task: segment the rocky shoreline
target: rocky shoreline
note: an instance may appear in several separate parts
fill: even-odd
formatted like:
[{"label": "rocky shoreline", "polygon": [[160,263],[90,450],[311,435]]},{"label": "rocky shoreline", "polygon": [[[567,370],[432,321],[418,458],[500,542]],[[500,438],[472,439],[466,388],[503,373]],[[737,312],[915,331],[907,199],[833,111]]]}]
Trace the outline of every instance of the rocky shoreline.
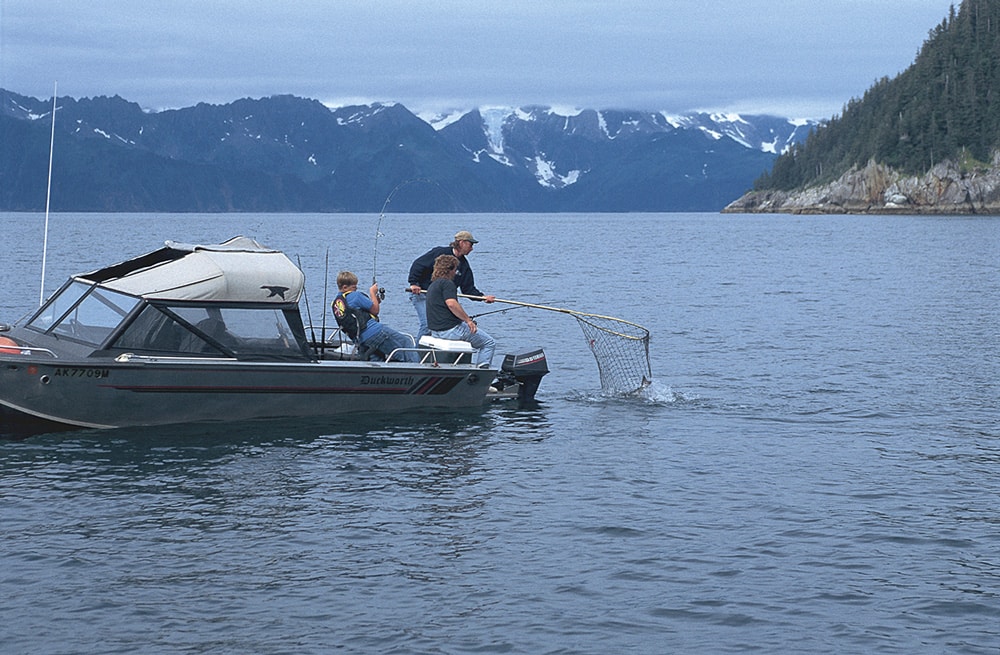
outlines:
[{"label": "rocky shoreline", "polygon": [[863,214],[965,215],[969,214],[1000,215],[1000,154],[996,154],[990,167],[971,171],[963,170],[954,162],[948,161],[937,164],[923,176],[905,176],[884,165],[871,162],[863,168],[854,168],[833,182],[822,186],[793,191],[751,191],[724,208],[721,213]]}]

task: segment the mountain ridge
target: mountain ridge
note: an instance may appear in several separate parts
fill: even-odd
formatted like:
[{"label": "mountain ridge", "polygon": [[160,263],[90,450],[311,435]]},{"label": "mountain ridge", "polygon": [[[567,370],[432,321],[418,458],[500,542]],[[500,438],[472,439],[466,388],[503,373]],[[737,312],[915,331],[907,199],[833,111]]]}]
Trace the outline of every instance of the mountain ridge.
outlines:
[{"label": "mountain ridge", "polygon": [[[273,211],[378,212],[389,193],[408,180],[423,179],[434,183],[401,188],[393,201],[395,211],[532,212],[589,211],[718,211],[745,191],[782,151],[803,139],[817,123],[779,117],[584,109],[569,113],[538,106],[475,109],[458,115],[422,118],[397,102],[330,108],[316,100],[283,95],[151,112],[117,95],[86,98],[58,97],[52,206],[55,211]],[[0,210],[30,211],[42,209],[41,187],[31,183],[45,178],[52,103],[0,89],[0,132],[6,145],[0,164]]]}]

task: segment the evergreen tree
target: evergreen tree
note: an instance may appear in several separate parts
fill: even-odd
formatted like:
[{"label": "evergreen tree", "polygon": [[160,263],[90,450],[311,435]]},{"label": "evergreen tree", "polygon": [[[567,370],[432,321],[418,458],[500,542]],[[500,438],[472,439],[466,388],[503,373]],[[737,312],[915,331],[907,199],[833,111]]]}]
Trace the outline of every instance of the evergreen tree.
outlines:
[{"label": "evergreen tree", "polygon": [[920,174],[945,159],[986,163],[1000,143],[1000,0],[963,0],[957,12],[953,4],[946,19],[930,31],[913,64],[894,79],[881,78],[859,99],[851,99],[840,114],[813,132],[802,146],[793,148],[777,159],[771,172],[757,179],[754,188],[789,190],[831,181],[853,167],[862,167],[873,160],[909,174]]}]

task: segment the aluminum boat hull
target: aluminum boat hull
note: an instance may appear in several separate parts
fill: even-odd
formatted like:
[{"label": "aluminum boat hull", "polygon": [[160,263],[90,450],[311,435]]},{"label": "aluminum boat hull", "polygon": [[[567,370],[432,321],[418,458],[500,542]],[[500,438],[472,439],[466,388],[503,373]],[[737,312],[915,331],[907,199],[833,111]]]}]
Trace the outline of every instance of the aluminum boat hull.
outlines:
[{"label": "aluminum boat hull", "polygon": [[236,421],[269,418],[333,416],[353,412],[401,412],[413,409],[482,407],[497,370],[479,369],[469,365],[412,364],[389,362],[331,361],[303,362],[249,362],[226,359],[145,357],[116,360],[55,361],[51,358],[0,354],[0,399],[6,424],[20,418],[41,420],[68,427],[104,428],[212,421]]}]

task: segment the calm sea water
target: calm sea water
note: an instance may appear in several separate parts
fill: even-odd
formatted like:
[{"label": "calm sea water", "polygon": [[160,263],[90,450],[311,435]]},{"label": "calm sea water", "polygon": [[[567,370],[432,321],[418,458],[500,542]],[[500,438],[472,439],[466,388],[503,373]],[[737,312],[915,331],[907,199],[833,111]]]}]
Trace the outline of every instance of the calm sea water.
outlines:
[{"label": "calm sea water", "polygon": [[[161,429],[74,432],[0,443],[0,650],[6,653],[998,653],[1000,642],[1000,218],[659,215],[386,215],[214,215],[58,215],[51,216],[45,286],[50,293],[66,277],[157,248],[165,239],[212,242],[247,233],[298,258],[307,273],[309,309],[318,324],[336,272],[345,267],[388,288],[385,321],[410,332],[415,324],[403,290],[410,260],[465,228],[482,240],[471,257],[481,290],[504,298],[618,316],[651,328],[654,385],[643,399],[602,398],[595,364],[572,317],[523,308],[480,317],[505,352],[541,344],[553,368],[530,411],[499,403],[473,413],[353,417],[319,423],[262,423]],[[39,301],[43,219],[40,215],[5,214],[0,320],[13,321]]]}]

